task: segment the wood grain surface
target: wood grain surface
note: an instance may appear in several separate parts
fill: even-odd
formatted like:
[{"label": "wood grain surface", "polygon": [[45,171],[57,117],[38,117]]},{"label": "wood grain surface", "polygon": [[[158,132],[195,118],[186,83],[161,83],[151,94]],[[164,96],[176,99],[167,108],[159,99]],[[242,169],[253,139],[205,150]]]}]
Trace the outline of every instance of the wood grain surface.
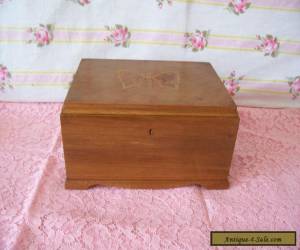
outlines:
[{"label": "wood grain surface", "polygon": [[65,156],[67,177],[66,188],[76,188],[81,189],[96,185],[107,185],[136,188],[163,188],[186,185],[202,185],[208,188],[228,188],[228,177],[239,121],[235,105],[210,65],[206,63],[176,62],[133,61],[123,60],[84,60],[80,65],[64,105],[61,116],[62,132]]}]

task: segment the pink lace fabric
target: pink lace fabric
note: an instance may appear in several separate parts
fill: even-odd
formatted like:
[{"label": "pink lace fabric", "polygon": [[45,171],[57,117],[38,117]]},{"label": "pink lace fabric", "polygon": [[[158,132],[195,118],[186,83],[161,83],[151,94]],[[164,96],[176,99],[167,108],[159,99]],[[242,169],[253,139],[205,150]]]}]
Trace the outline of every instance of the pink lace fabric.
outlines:
[{"label": "pink lace fabric", "polygon": [[[184,249],[240,249],[236,247],[210,247],[210,230],[297,230],[299,239],[300,222],[300,109],[279,110],[271,109],[239,108],[241,120],[230,176],[231,187],[227,190],[213,191],[198,187],[186,187],[163,190],[135,190],[101,187],[83,191],[70,191],[64,189],[65,170],[60,131],[59,115],[62,104],[36,104],[0,103],[0,249]],[[297,249],[297,247],[272,247],[271,249]]]}]

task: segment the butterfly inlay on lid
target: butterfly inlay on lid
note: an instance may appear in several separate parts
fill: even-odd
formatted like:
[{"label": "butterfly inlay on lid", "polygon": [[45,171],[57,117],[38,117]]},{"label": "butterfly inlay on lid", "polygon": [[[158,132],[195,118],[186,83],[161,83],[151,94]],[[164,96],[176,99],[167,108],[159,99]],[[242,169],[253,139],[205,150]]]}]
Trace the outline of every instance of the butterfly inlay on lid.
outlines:
[{"label": "butterfly inlay on lid", "polygon": [[122,85],[122,88],[125,89],[140,87],[161,88],[167,88],[176,89],[176,91],[179,87],[179,82],[180,78],[178,73],[176,72],[172,72],[150,73],[138,73],[127,70],[122,70],[118,71],[118,77]]}]

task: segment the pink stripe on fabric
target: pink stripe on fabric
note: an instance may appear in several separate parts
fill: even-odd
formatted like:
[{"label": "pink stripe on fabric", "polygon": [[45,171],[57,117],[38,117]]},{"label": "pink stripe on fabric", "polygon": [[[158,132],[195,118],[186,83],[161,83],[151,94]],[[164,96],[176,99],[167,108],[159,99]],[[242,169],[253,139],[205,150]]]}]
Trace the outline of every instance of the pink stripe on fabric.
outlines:
[{"label": "pink stripe on fabric", "polygon": [[38,75],[40,74],[28,75],[16,75],[12,74],[12,80],[11,78],[12,83],[55,83],[69,83],[72,81],[73,77],[72,75],[56,75],[44,74]]},{"label": "pink stripe on fabric", "polygon": [[[261,44],[261,41],[257,40],[240,40],[228,39],[212,37],[208,37],[208,45],[211,46],[221,47],[238,48],[254,49],[256,47]],[[168,42],[172,42],[182,44],[184,44],[185,41],[184,34],[167,34],[139,32],[140,33],[133,33],[132,36],[132,40],[155,41]],[[288,52],[296,52],[300,51],[300,43],[299,43],[280,42],[280,49],[281,49]]]},{"label": "pink stripe on fabric", "polygon": [[29,32],[10,30],[4,30],[6,31],[0,30],[0,39],[3,40],[28,40],[33,37],[32,36]]},{"label": "pink stripe on fabric", "polygon": [[183,34],[171,34],[157,33],[139,32],[137,33],[132,33],[131,39],[134,40],[140,40],[153,41],[157,41],[174,42],[183,43],[185,39]]},{"label": "pink stripe on fabric", "polygon": [[239,91],[234,97],[235,102],[239,102],[241,106],[248,106],[247,101],[249,104],[249,102],[253,104],[254,103],[262,103],[262,100],[264,100],[264,102],[271,103],[273,104],[279,101],[283,102],[290,101],[294,101],[290,99],[292,98],[291,97],[287,92],[285,96],[285,94],[273,95],[269,93],[260,92],[259,94],[256,92],[247,92]]},{"label": "pink stripe on fabric", "polygon": [[211,46],[229,47],[232,48],[252,48],[254,49],[258,44],[259,46],[259,41],[251,40],[234,40],[215,38],[208,38],[208,45]]},{"label": "pink stripe on fabric", "polygon": [[[213,46],[227,47],[234,48],[238,48],[253,49],[261,44],[261,41],[257,40],[234,40],[218,38],[212,37],[214,38],[208,38],[208,45]],[[296,43],[280,42],[280,38],[279,40],[280,44],[279,51],[292,52],[300,52],[300,43]]]},{"label": "pink stripe on fabric", "polygon": [[274,83],[270,82],[271,83],[265,82],[251,82],[246,80],[242,80],[241,82],[240,80],[240,87],[242,88],[260,90],[279,91],[288,91],[289,89],[288,81],[284,82],[278,82]]},{"label": "pink stripe on fabric", "polygon": [[[300,1],[298,0],[290,0],[286,1],[280,0],[249,0],[250,3],[258,7],[264,7],[281,8],[296,9],[300,8]],[[218,3],[222,4],[227,5],[230,3],[230,0],[204,0],[203,3],[210,3],[215,4],[213,3]],[[200,1],[199,1],[200,3],[202,2]]]},{"label": "pink stripe on fabric", "polygon": [[104,40],[109,34],[109,32],[90,32],[84,31],[86,32],[72,31],[54,31],[54,39],[59,40],[92,40],[90,41],[97,40]]},{"label": "pink stripe on fabric", "polygon": [[291,52],[296,52],[300,53],[300,43],[294,43],[280,42],[280,41],[279,39],[280,45],[279,51],[281,50]]},{"label": "pink stripe on fabric", "polygon": [[[286,1],[280,0],[253,0],[249,2],[256,6],[261,6],[279,8],[289,8],[293,9],[293,8],[297,9],[300,8],[300,1],[298,0],[290,0]],[[250,7],[251,9],[251,6]]]},{"label": "pink stripe on fabric", "polygon": [[[222,4],[228,4],[229,2],[229,0],[203,0],[203,3],[222,3],[220,4],[224,3]],[[200,1],[199,1],[200,3],[202,2]]]}]

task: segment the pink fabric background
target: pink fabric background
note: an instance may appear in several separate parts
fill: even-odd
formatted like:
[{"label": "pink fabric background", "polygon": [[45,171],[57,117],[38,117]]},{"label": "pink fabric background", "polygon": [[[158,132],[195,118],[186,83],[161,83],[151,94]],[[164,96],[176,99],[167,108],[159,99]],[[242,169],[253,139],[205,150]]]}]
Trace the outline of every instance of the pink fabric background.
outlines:
[{"label": "pink fabric background", "polygon": [[[187,187],[165,190],[134,190],[100,187],[85,191],[68,191],[63,188],[65,175],[63,153],[60,134],[59,116],[61,104],[16,104],[0,103],[0,249],[236,249],[232,248],[209,248],[209,234],[211,230],[296,230],[298,234],[298,248],[300,234],[300,110],[293,109],[283,110],[239,108],[241,123],[230,175],[231,189],[220,191],[209,191],[199,187]],[[265,249],[297,249],[297,247],[270,247]],[[242,249],[253,249],[246,247]]]}]

